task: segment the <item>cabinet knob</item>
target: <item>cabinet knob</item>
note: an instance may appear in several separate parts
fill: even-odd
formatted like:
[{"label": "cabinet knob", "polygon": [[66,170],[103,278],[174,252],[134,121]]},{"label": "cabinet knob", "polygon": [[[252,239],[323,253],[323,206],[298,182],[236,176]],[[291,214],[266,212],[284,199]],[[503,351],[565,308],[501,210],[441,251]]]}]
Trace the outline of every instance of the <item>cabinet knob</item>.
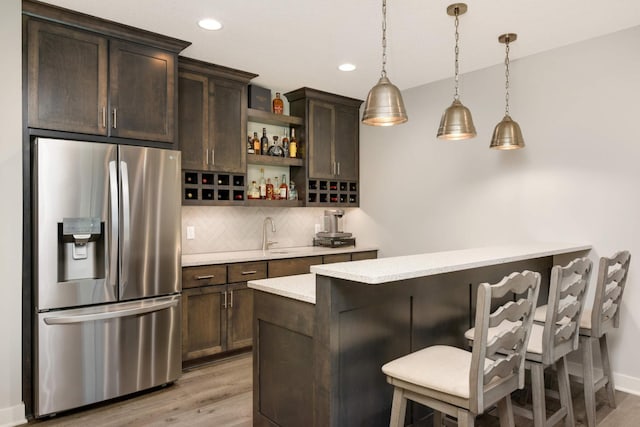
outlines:
[{"label": "cabinet knob", "polygon": [[207,275],[195,276],[196,281],[197,280],[204,280],[211,279],[215,277],[215,275],[211,274],[209,275]]},{"label": "cabinet knob", "polygon": [[117,127],[117,108],[114,108],[113,111],[113,122],[112,126],[115,130]]},{"label": "cabinet knob", "polygon": [[225,310],[227,307],[227,291],[225,291],[223,292],[224,296],[223,307]]},{"label": "cabinet knob", "polygon": [[240,273],[243,275],[247,275],[256,274],[257,272],[256,270],[253,270],[249,271],[244,271]]}]

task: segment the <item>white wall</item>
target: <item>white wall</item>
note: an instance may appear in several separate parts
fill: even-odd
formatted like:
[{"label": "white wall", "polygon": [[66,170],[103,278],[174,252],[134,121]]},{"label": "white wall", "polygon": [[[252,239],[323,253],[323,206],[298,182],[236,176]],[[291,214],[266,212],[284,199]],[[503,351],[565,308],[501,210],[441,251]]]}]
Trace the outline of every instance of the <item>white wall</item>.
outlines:
[{"label": "white wall", "polygon": [[[472,110],[478,136],[467,142],[444,142],[434,138],[442,112],[452,100],[453,80],[442,81],[405,91],[404,98],[409,117],[408,124],[386,129],[361,126],[361,209],[355,213],[362,221],[351,220],[355,234],[379,242],[384,256],[525,241],[563,241],[592,243],[594,258],[628,248],[637,259],[632,263],[626,292],[623,300],[621,328],[611,336],[612,360],[618,388],[640,392],[640,365],[636,362],[640,351],[640,272],[640,208],[640,198],[636,189],[640,179],[640,141],[637,130],[640,106],[636,98],[640,92],[640,52],[637,48],[640,26],[622,32],[529,57],[511,61],[511,115],[521,126],[527,146],[524,150],[501,152],[488,149],[492,131],[504,114],[504,65],[462,75],[461,101]],[[513,57],[518,56],[517,42],[511,49]]]},{"label": "white wall", "polygon": [[0,426],[18,424],[25,421],[21,392],[21,301],[22,277],[21,273],[22,223],[22,144],[21,111],[22,107],[21,84],[21,0],[2,0],[0,4],[0,43],[3,60],[0,84],[0,126],[0,198],[2,205],[0,213],[0,287],[2,294],[0,301],[0,336],[2,340],[0,347]]}]

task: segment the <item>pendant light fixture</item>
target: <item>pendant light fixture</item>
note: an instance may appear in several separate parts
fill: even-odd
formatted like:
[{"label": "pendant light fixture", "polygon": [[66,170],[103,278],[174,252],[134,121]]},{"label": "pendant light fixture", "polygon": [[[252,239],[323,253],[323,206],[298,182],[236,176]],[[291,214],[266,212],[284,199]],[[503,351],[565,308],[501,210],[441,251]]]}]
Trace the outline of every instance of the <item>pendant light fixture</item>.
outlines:
[{"label": "pendant light fixture", "polygon": [[459,98],[459,34],[458,30],[459,24],[459,16],[467,12],[467,6],[465,3],[455,3],[447,7],[447,15],[455,17],[455,90],[453,103],[446,109],[442,116],[437,134],[438,139],[451,140],[463,140],[472,138],[476,136],[476,131],[473,122],[470,110],[462,104]]},{"label": "pendant light fixture", "polygon": [[383,48],[381,77],[377,84],[371,89],[367,97],[364,108],[362,123],[374,126],[390,126],[404,123],[408,120],[403,100],[399,89],[391,83],[386,74],[386,0],[382,0],[382,7],[383,18],[382,25],[382,48]]},{"label": "pendant light fixture", "polygon": [[513,121],[509,113],[509,68],[510,64],[509,59],[509,45],[517,39],[517,34],[512,33],[508,33],[499,36],[499,42],[505,44],[505,96],[505,115],[501,122],[497,124],[494,130],[490,146],[490,148],[505,150],[517,149],[524,148],[525,144],[520,127],[517,122]]}]

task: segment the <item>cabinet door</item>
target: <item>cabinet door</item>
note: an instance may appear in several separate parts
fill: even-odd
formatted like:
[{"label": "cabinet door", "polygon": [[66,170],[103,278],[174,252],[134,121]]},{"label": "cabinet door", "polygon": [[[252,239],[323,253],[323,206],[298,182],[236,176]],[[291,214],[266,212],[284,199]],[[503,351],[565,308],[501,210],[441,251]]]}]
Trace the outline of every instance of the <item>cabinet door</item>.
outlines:
[{"label": "cabinet door", "polygon": [[183,362],[219,353],[225,350],[227,323],[227,315],[226,311],[227,301],[226,285],[185,289],[183,293],[182,356]]},{"label": "cabinet door", "polygon": [[247,287],[246,281],[245,283],[230,284],[228,287],[227,332],[227,349],[230,350],[251,346],[252,344],[253,333],[252,329],[253,325],[253,290]]},{"label": "cabinet door", "polygon": [[179,124],[178,128],[179,134],[179,145],[182,152],[182,169],[208,170],[208,156],[209,126],[209,79],[202,75],[184,72],[179,72]]},{"label": "cabinet door", "polygon": [[28,24],[27,82],[28,102],[28,127],[102,135],[107,135],[107,102],[108,42],[104,37],[56,24],[43,22],[30,19]]},{"label": "cabinet door", "polygon": [[308,149],[307,151],[309,168],[308,174],[310,178],[333,178],[333,140],[335,133],[335,109],[333,105],[314,100],[309,100],[309,117],[308,124],[309,128]]},{"label": "cabinet door", "polygon": [[359,138],[359,110],[355,108],[336,106],[334,148],[335,173],[339,179],[348,180],[358,180]]},{"label": "cabinet door", "polygon": [[209,131],[211,136],[209,144],[210,153],[210,162],[214,171],[235,173],[246,173],[246,102],[245,85],[229,81],[219,80],[210,80],[209,112]]},{"label": "cabinet door", "polygon": [[176,102],[175,90],[177,69],[176,55],[151,47],[123,41],[114,40],[110,41],[110,67],[111,135],[121,137],[173,143],[175,138]]}]

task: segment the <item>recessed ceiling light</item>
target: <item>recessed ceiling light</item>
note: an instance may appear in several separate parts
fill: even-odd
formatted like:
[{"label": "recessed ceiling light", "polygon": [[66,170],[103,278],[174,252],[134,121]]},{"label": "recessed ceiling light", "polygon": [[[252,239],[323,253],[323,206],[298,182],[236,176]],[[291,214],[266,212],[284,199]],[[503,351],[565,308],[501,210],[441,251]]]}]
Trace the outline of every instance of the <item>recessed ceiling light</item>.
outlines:
[{"label": "recessed ceiling light", "polygon": [[354,64],[348,63],[344,63],[339,66],[338,69],[342,71],[352,71],[356,69],[356,67]]},{"label": "recessed ceiling light", "polygon": [[208,30],[219,30],[222,28],[222,24],[218,21],[214,19],[208,18],[199,21],[198,24],[201,28]]}]

